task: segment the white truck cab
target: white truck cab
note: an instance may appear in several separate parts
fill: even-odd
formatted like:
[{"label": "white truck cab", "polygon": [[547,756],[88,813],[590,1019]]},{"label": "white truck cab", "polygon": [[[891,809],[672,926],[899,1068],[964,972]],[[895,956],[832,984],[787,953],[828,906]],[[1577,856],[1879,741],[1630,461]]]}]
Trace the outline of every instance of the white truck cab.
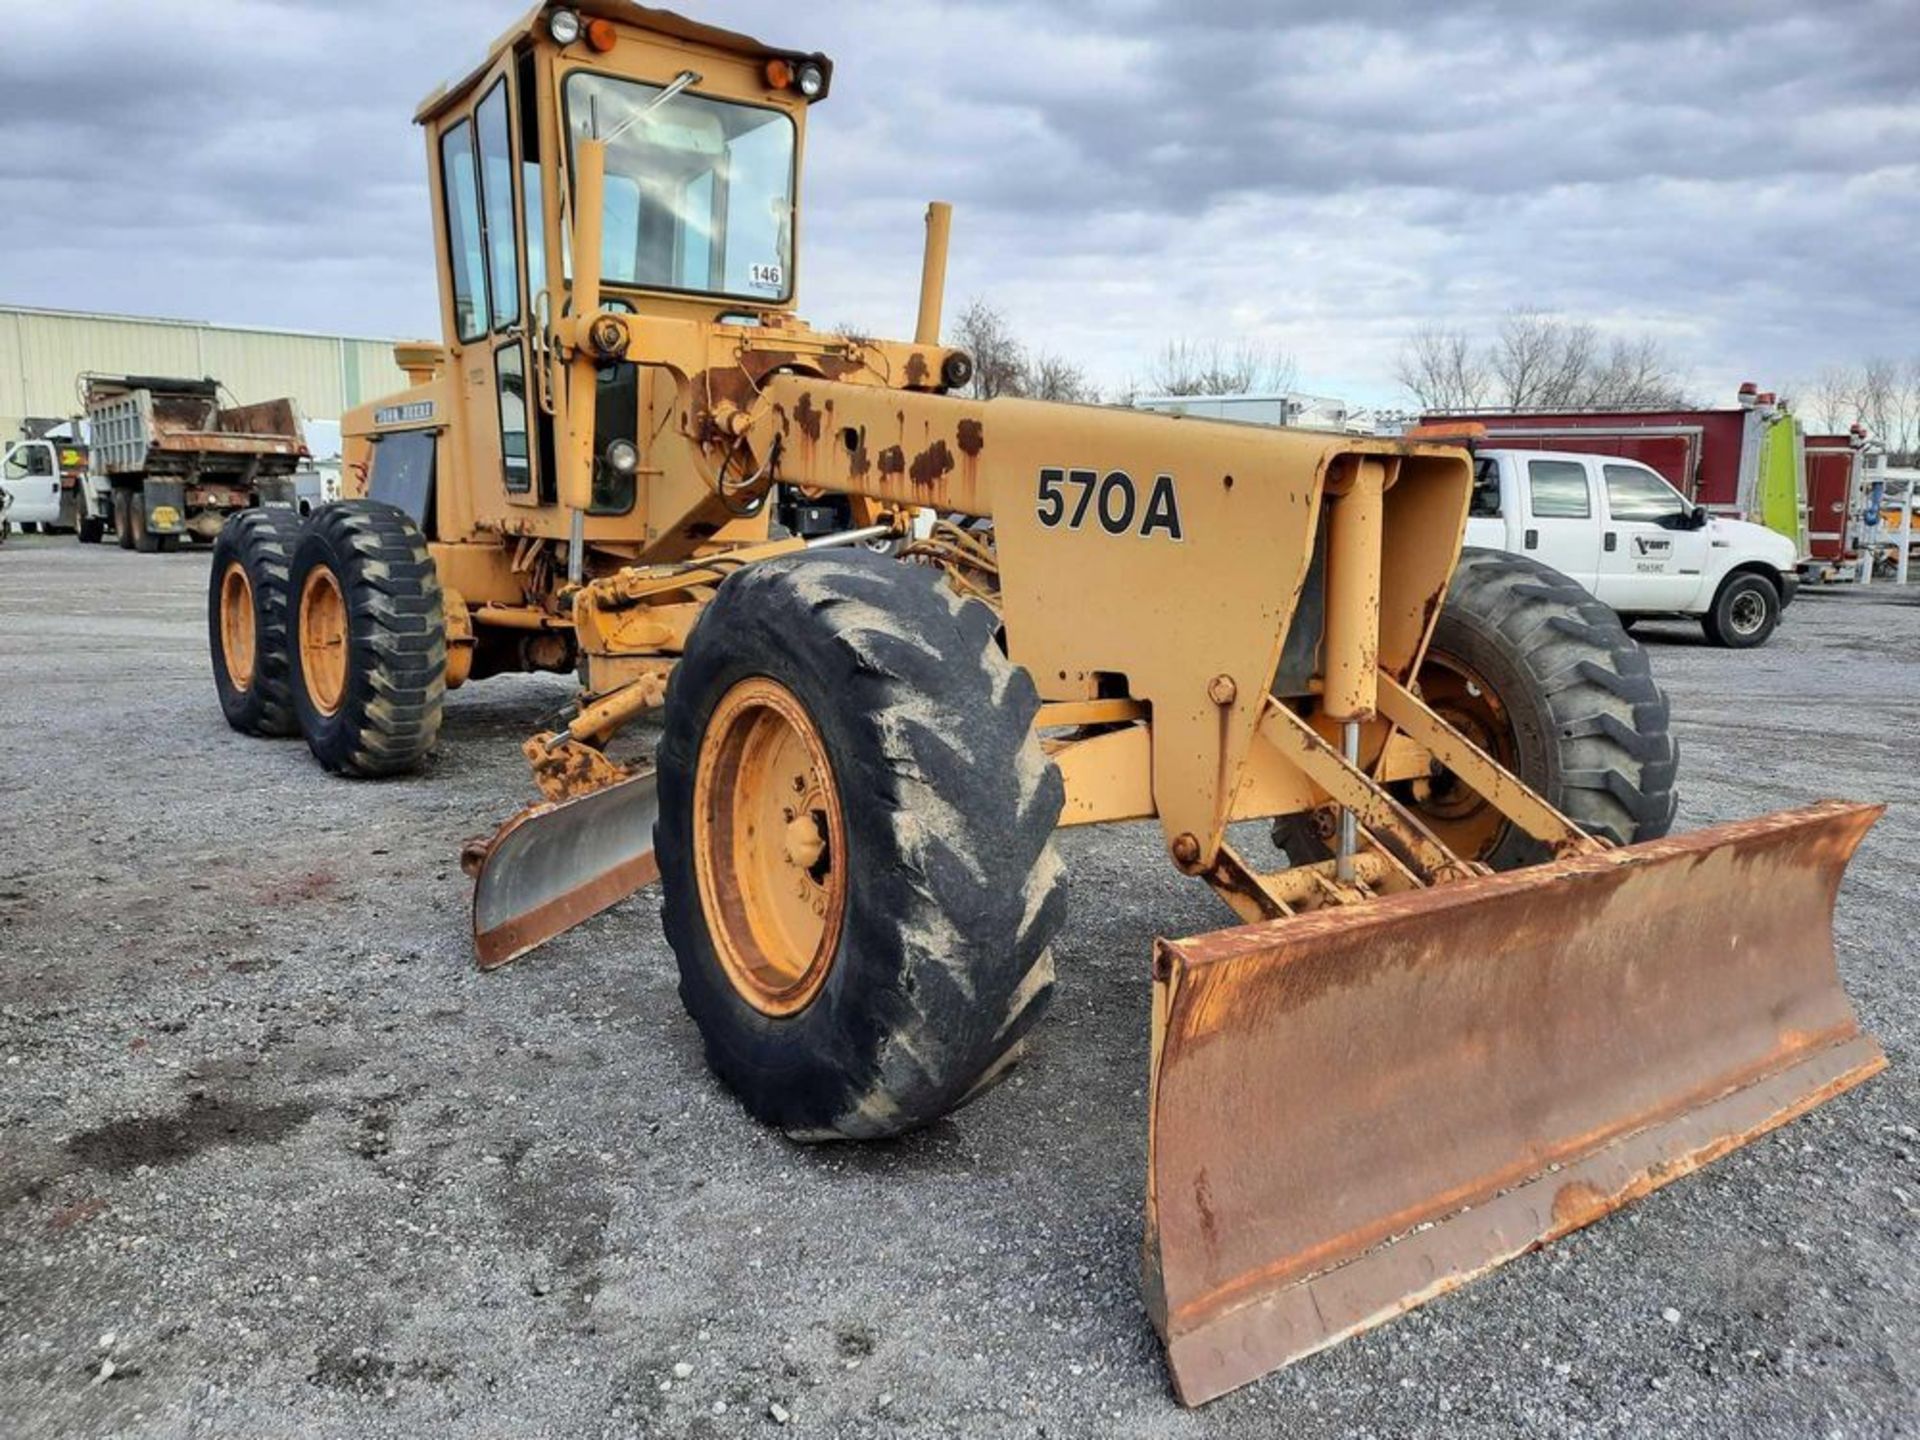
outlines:
[{"label": "white truck cab", "polygon": [[61,473],[54,444],[38,439],[8,442],[0,468],[0,487],[4,487],[12,499],[10,518],[15,526],[49,527],[62,523]]},{"label": "white truck cab", "polygon": [[1568,575],[1628,621],[1665,614],[1698,617],[1710,641],[1733,648],[1751,648],[1767,640],[1798,587],[1794,542],[1764,526],[1708,515],[1647,466],[1618,457],[1569,452],[1482,448],[1476,451],[1476,482],[1465,543],[1527,555]]}]

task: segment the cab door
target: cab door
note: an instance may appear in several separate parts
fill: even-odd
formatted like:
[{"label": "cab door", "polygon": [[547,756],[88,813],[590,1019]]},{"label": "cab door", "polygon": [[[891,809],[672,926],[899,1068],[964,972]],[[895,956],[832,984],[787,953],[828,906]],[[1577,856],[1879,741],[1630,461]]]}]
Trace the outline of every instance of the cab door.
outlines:
[{"label": "cab door", "polygon": [[1693,506],[1657,473],[1633,462],[1609,460],[1601,464],[1604,509],[1598,597],[1617,610],[1628,614],[1682,611],[1692,607],[1702,587],[1710,543],[1706,530],[1693,526]]},{"label": "cab door", "polygon": [[42,441],[26,441],[14,445],[7,451],[0,479],[13,501],[10,518],[14,524],[54,525],[60,522],[60,477],[52,445]]},{"label": "cab door", "polygon": [[[470,114],[449,124],[440,135],[438,160],[445,211],[451,314],[450,327],[465,404],[464,452],[479,515],[505,512],[486,498],[495,494],[509,506],[537,507],[552,500],[551,452],[536,397],[530,339],[531,294],[544,286],[537,245],[531,266],[521,221],[523,168],[537,172],[537,160],[523,160],[534,125],[522,122],[517,106],[532,102],[526,86],[516,98],[516,77],[532,72],[509,58],[498,67]],[[541,204],[536,183],[525,209],[537,234]]]},{"label": "cab door", "polygon": [[1591,592],[1596,586],[1600,548],[1597,510],[1587,461],[1575,458],[1530,457],[1524,460],[1525,482],[1521,488],[1527,512],[1521,536],[1522,552],[1564,573]]}]

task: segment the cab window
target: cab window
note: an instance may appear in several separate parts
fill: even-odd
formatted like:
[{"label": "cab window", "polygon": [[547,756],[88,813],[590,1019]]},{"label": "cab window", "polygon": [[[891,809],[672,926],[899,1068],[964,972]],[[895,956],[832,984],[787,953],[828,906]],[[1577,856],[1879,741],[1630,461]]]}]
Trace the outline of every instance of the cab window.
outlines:
[{"label": "cab window", "polygon": [[479,152],[482,206],[491,303],[491,328],[498,331],[519,321],[518,251],[513,182],[514,169],[511,150],[506,83],[502,78],[481,103],[475,114]]},{"label": "cab window", "polygon": [[5,467],[6,474],[12,478],[44,477],[54,475],[51,453],[40,445],[21,445],[8,454]]},{"label": "cab window", "polygon": [[1636,521],[1668,524],[1689,514],[1691,508],[1686,500],[1662,478],[1650,471],[1637,466],[1610,464],[1603,466],[1611,519],[1618,522]]},{"label": "cab window", "polygon": [[1502,514],[1499,461],[1490,457],[1475,459],[1473,488],[1470,501],[1470,516],[1481,518],[1498,518]]},{"label": "cab window", "polygon": [[529,443],[529,408],[522,344],[516,340],[500,347],[495,355],[505,487],[511,492],[524,493],[532,488],[532,476]]},{"label": "cab window", "polygon": [[456,334],[463,343],[485,336],[488,328],[488,306],[476,163],[470,122],[463,120],[446,131],[440,144]]},{"label": "cab window", "polygon": [[602,278],[607,285],[697,292],[776,303],[791,297],[796,130],[791,117],[777,109],[711,98],[684,87],[666,87],[577,70],[565,85],[566,120],[573,142],[596,134],[607,141]]},{"label": "cab window", "polygon": [[1538,519],[1556,518],[1585,519],[1591,516],[1591,499],[1586,467],[1580,462],[1553,460],[1531,460],[1527,463],[1532,514]]}]

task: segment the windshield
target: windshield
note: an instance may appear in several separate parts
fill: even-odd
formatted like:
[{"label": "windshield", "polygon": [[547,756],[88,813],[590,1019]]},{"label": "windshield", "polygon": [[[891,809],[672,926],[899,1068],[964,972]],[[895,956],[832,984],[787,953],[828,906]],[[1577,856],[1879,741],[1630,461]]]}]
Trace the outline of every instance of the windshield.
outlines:
[{"label": "windshield", "polygon": [[574,143],[597,134],[608,141],[602,280],[611,285],[701,292],[764,302],[790,299],[795,132],[791,119],[780,111],[704,98],[685,90],[662,99],[668,88],[577,71],[566,82],[568,124]]}]

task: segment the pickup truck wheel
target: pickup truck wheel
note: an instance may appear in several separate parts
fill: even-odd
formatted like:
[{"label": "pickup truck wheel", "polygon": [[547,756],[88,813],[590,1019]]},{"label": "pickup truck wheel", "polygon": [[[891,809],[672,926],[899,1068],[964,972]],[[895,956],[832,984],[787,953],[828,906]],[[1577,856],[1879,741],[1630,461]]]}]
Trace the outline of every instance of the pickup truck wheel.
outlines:
[{"label": "pickup truck wheel", "polygon": [[[1586,831],[1625,845],[1665,835],[1676,808],[1677,745],[1669,733],[1669,702],[1653,680],[1646,652],[1626,634],[1617,615],[1565,575],[1526,557],[1468,546],[1463,552],[1419,677],[1420,692],[1433,710]],[[1504,871],[1546,860],[1549,852],[1441,767],[1421,780],[1393,782],[1392,791],[1454,852]],[[1309,814],[1282,818],[1274,827],[1275,841],[1297,865],[1328,857],[1324,822]]]},{"label": "pickup truck wheel", "polygon": [[1765,643],[1777,626],[1781,611],[1779,590],[1764,577],[1751,572],[1737,573],[1724,582],[1711,609],[1702,618],[1702,626],[1707,638],[1716,645],[1737,649],[1753,648]]},{"label": "pickup truck wheel", "polygon": [[218,699],[227,722],[240,733],[262,737],[285,737],[300,733],[292,705],[289,641],[289,585],[292,556],[300,535],[300,523],[287,511],[257,509],[239,512],[227,521],[214,543],[209,586],[209,645]]},{"label": "pickup truck wheel", "polygon": [[416,770],[437,740],[444,700],[447,657],[443,597],[435,566],[419,527],[401,510],[379,502],[356,499],[323,507],[307,521],[293,557],[289,585],[293,619],[289,650],[294,710],[312,752],[328,771],[360,777],[383,777]]}]

